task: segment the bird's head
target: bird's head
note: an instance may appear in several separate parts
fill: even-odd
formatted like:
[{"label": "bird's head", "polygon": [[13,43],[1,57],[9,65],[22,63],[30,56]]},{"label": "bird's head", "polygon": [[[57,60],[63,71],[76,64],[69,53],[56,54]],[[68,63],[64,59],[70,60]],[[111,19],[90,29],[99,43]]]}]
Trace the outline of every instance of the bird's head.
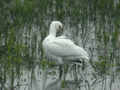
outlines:
[{"label": "bird's head", "polygon": [[50,34],[55,34],[56,36],[56,33],[60,33],[63,32],[63,24],[59,21],[52,21],[50,25]]}]

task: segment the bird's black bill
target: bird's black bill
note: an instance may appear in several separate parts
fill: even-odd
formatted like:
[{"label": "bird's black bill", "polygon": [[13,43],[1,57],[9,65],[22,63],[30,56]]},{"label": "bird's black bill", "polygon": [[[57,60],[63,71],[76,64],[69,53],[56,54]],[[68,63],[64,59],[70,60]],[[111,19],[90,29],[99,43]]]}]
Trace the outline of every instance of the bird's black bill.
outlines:
[{"label": "bird's black bill", "polygon": [[63,33],[63,28],[62,27],[60,28],[59,29],[56,34],[56,36],[61,36]]}]

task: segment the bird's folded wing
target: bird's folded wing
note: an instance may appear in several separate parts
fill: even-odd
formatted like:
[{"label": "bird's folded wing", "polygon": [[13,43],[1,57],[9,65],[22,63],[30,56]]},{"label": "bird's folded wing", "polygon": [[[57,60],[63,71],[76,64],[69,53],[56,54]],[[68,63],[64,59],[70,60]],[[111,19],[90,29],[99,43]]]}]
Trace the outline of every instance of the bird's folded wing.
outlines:
[{"label": "bird's folded wing", "polygon": [[62,39],[58,38],[56,39],[51,42],[49,42],[48,49],[49,52],[57,56],[61,56],[65,57],[70,56],[88,56],[87,52],[82,48],[74,44],[71,40],[67,39]]}]

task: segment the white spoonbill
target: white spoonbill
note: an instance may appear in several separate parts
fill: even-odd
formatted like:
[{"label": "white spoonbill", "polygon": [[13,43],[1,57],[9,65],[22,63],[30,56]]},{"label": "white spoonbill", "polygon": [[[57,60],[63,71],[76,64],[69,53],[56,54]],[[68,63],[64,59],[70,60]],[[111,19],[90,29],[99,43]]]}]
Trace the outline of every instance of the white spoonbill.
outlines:
[{"label": "white spoonbill", "polygon": [[74,42],[69,39],[65,37],[59,36],[61,37],[56,37],[56,33],[58,32],[62,32],[63,30],[63,24],[59,21],[52,21],[50,25],[49,34],[44,40],[42,44],[43,44],[43,48],[46,56],[51,59],[57,60],[59,64],[61,64],[75,62],[77,61],[77,63],[80,59],[89,60],[89,56],[87,52],[81,47],[78,46],[74,44]]},{"label": "white spoonbill", "polygon": [[[43,44],[43,48],[46,56],[47,58],[53,60],[57,60],[57,64],[60,64],[60,78],[54,82],[46,86],[45,85],[46,80],[44,80],[43,87],[43,89],[41,90],[52,90],[50,89],[54,90],[53,89],[55,90],[60,90],[60,86],[62,73],[63,72],[62,69],[61,65],[65,63],[79,62],[81,58],[82,59],[87,60],[89,59],[89,57],[86,51],[82,48],[74,44],[74,42],[69,39],[68,39],[65,37],[61,36],[57,37],[56,34],[58,32],[62,32],[63,28],[63,26],[61,22],[59,21],[53,21],[50,25],[49,34],[44,40],[42,44]],[[55,86],[58,86],[57,89],[56,88]],[[46,72],[45,75],[46,77]]]}]

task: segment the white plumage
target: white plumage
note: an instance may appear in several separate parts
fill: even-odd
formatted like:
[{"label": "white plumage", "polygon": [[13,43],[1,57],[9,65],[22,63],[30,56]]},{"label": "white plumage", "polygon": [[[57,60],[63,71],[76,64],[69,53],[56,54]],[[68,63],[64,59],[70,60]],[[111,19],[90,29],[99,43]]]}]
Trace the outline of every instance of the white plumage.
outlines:
[{"label": "white plumage", "polygon": [[65,64],[63,63],[67,61],[67,62],[71,61],[70,62],[74,60],[74,61],[79,59],[83,59],[88,60],[89,58],[88,53],[82,48],[74,44],[74,42],[69,39],[68,39],[65,37],[60,36],[62,37],[56,37],[56,33],[60,31],[62,31],[63,26],[61,22],[57,21],[53,21],[50,25],[49,35],[44,39],[43,43],[43,47],[45,54],[48,58],[55,59],[57,59],[60,64]]}]

